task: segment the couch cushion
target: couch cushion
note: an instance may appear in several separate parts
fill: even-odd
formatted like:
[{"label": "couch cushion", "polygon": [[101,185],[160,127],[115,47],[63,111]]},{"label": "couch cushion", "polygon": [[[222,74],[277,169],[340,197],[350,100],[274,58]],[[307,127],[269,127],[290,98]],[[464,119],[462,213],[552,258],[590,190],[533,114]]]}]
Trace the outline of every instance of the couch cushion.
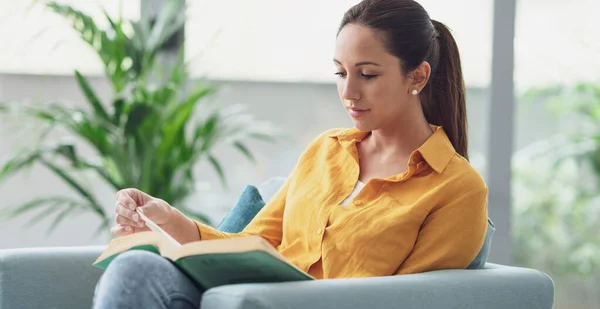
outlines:
[{"label": "couch cushion", "polygon": [[495,226],[491,219],[488,218],[488,227],[485,238],[484,243],[477,256],[466,269],[480,269],[484,268],[485,264],[486,264],[489,253],[491,246],[492,238],[495,231]]},{"label": "couch cushion", "polygon": [[217,228],[220,231],[232,233],[237,233],[242,231],[245,227],[263,207],[265,203],[261,195],[256,187],[251,185],[248,185],[241,194],[237,202],[230,212],[226,215]]}]

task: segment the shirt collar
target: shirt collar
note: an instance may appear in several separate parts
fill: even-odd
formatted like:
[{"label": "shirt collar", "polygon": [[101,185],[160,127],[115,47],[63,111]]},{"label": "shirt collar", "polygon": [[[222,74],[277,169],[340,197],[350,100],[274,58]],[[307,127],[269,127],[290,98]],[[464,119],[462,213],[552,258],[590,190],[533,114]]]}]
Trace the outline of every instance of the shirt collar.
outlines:
[{"label": "shirt collar", "polygon": [[[434,132],[422,145],[411,154],[410,161],[411,163],[415,163],[422,157],[432,169],[439,173],[441,173],[446,167],[456,152],[447,135],[441,126],[430,125]],[[341,145],[345,147],[352,143],[360,142],[370,133],[361,131],[355,128],[348,129],[341,129],[330,132],[329,137],[337,139]]]}]

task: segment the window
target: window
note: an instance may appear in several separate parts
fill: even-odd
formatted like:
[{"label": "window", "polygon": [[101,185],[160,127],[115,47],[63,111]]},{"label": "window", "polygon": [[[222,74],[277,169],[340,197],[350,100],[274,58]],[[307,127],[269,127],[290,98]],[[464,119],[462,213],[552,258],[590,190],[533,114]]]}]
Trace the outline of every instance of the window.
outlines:
[{"label": "window", "polygon": [[[0,47],[0,73],[31,74],[72,75],[74,68],[90,74],[102,74],[101,63],[93,51],[84,43],[80,39],[68,22],[45,7],[42,1],[32,6],[30,1],[0,1],[0,37],[3,43]],[[90,0],[86,1],[76,0],[61,1],[59,2],[70,5],[96,18],[102,18],[102,9],[106,10],[111,16],[118,16],[121,1],[124,18],[139,18],[140,6],[140,0]]]},{"label": "window", "polygon": [[[599,308],[600,300],[597,292],[600,288],[600,249],[598,240],[600,170],[594,167],[598,160],[600,115],[596,112],[600,107],[600,41],[598,37],[600,2],[593,0],[558,1],[522,0],[517,2],[515,49],[515,81],[517,91],[515,129],[515,153],[513,157],[513,176],[512,180],[514,253],[516,263],[521,266],[536,268],[550,275],[556,284],[556,308]],[[589,85],[578,90],[571,86],[583,83]]]},{"label": "window", "polygon": [[600,42],[597,31],[600,24],[596,15],[600,10],[600,2],[593,0],[581,0],[568,2],[556,1],[525,0],[517,2],[517,13],[515,47],[515,82],[518,89],[524,91],[528,88],[536,86],[545,86],[551,84],[568,84],[578,81],[597,81],[600,68]]},{"label": "window", "polygon": [[[192,61],[192,72],[196,75],[208,76],[216,79],[311,82],[334,82],[332,59],[337,28],[345,10],[360,1],[354,0],[326,1],[315,0],[293,1],[260,0],[248,1],[240,0],[220,1],[197,0],[189,3],[185,45],[188,59]],[[491,40],[491,0],[477,1],[465,0],[453,1],[425,0],[420,2],[430,13],[431,17],[444,23],[453,29],[462,54],[465,77],[468,86],[487,87],[490,78]],[[457,14],[457,8],[465,7],[464,14]]]}]

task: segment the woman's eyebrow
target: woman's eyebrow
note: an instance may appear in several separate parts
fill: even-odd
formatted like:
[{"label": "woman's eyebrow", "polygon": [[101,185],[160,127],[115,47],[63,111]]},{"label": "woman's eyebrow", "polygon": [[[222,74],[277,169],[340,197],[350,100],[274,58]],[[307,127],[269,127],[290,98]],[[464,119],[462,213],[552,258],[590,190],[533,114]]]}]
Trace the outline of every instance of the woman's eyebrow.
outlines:
[{"label": "woman's eyebrow", "polygon": [[[381,65],[374,62],[368,61],[363,61],[355,64],[355,67],[366,65],[370,65],[381,66]],[[341,62],[336,59],[333,59],[334,62],[341,65]]]}]

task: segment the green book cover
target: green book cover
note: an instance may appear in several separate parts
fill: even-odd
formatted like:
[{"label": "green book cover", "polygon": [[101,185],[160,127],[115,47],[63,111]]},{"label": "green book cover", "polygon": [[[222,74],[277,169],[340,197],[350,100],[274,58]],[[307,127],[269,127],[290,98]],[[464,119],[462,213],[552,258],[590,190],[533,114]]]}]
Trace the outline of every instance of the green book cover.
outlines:
[{"label": "green book cover", "polygon": [[156,253],[169,260],[185,273],[200,287],[207,289],[228,284],[247,283],[282,282],[288,281],[315,280],[311,276],[288,261],[265,240],[257,236],[250,236],[230,239],[198,241],[179,246],[175,246],[165,240],[163,236],[154,232],[145,232],[113,239],[107,248],[93,265],[104,270],[115,257],[124,252],[131,250],[144,250]]}]

